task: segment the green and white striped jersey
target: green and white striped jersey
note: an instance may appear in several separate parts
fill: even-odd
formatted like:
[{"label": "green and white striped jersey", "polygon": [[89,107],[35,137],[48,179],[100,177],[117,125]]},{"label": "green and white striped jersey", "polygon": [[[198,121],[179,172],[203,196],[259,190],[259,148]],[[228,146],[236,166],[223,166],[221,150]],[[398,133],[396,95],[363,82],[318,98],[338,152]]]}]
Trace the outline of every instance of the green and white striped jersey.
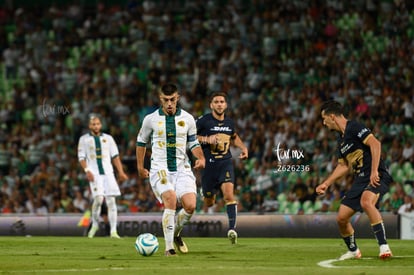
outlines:
[{"label": "green and white striped jersey", "polygon": [[159,109],[149,114],[144,118],[141,129],[138,134],[136,146],[146,146],[150,141],[152,150],[151,161],[151,169],[158,170],[165,169],[169,171],[174,171],[191,168],[190,160],[187,154],[187,149],[191,150],[200,145],[197,139],[196,133],[197,131],[195,121],[192,115],[178,107],[175,115],[165,115],[161,107]]}]

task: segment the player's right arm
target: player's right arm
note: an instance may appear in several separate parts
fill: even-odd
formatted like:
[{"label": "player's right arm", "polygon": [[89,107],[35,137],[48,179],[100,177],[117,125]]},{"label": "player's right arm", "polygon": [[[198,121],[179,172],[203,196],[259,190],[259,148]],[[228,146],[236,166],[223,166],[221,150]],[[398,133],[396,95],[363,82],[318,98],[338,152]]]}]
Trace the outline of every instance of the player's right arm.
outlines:
[{"label": "player's right arm", "polygon": [[146,150],[146,147],[144,146],[137,145],[136,148],[137,167],[139,177],[144,178],[148,178],[149,176],[149,171],[145,168],[144,167],[144,162]]},{"label": "player's right arm", "polygon": [[146,151],[146,145],[149,140],[151,133],[151,127],[150,122],[148,116],[144,118],[141,129],[140,129],[137,137],[136,146],[137,169],[139,177],[144,178],[148,178],[149,176],[149,171],[144,167],[144,163]]},{"label": "player's right arm", "polygon": [[340,159],[338,162],[338,164],[334,170],[326,180],[316,187],[316,191],[318,195],[323,195],[329,187],[329,186],[342,177],[348,173],[349,169],[349,168],[345,161],[344,161]]},{"label": "player's right arm", "polygon": [[87,148],[86,144],[85,139],[84,137],[81,137],[78,144],[78,158],[80,165],[85,173],[88,180],[88,181],[92,182],[94,181],[94,177],[93,174],[90,169],[89,169],[86,161],[87,157]]},{"label": "player's right arm", "polygon": [[202,116],[196,120],[197,136],[197,138],[200,144],[216,144],[218,140],[217,134],[209,135],[206,132],[205,122],[206,120],[204,116]]}]

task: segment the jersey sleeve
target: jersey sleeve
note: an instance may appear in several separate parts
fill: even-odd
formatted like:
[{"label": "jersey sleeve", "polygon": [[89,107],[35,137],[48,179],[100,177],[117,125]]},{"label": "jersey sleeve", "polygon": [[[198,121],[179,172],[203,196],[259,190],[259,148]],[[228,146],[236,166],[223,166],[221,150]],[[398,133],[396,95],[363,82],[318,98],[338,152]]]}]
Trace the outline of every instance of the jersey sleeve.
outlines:
[{"label": "jersey sleeve", "polygon": [[365,142],[370,135],[372,134],[371,130],[364,125],[359,123],[357,123],[355,127],[356,135],[360,141],[364,143],[365,145]]},{"label": "jersey sleeve", "polygon": [[78,146],[78,159],[79,161],[84,160],[86,160],[87,156],[87,154],[85,140],[84,136],[83,136],[79,139]]},{"label": "jersey sleeve", "polygon": [[110,153],[111,159],[112,159],[118,156],[119,154],[118,146],[117,145],[113,137],[112,136],[108,136],[108,140],[110,141]]},{"label": "jersey sleeve", "polygon": [[206,135],[204,131],[203,123],[204,119],[203,121],[203,116],[199,117],[196,121],[197,136],[198,135]]},{"label": "jersey sleeve", "polygon": [[149,141],[152,130],[151,129],[151,125],[150,118],[151,117],[147,116],[143,119],[142,125],[137,136],[136,146],[138,146],[145,147],[146,145]]},{"label": "jersey sleeve", "polygon": [[193,117],[190,116],[188,120],[188,131],[187,138],[188,148],[191,150],[196,147],[200,145],[197,138],[197,130],[196,123]]}]

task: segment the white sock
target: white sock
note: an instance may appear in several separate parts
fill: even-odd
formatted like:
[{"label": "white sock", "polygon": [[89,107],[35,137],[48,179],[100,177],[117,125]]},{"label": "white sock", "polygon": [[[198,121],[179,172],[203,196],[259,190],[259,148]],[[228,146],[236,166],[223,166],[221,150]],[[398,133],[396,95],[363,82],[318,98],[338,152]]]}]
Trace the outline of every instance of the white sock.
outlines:
[{"label": "white sock", "polygon": [[162,224],[165,241],[165,250],[167,251],[174,248],[173,242],[175,225],[175,215],[176,211],[171,209],[165,209],[163,213],[162,220]]},{"label": "white sock", "polygon": [[192,214],[187,213],[184,209],[183,207],[179,212],[177,216],[177,221],[175,231],[175,236],[179,236],[184,226],[184,225],[188,223],[192,216]]},{"label": "white sock", "polygon": [[110,232],[113,233],[117,232],[117,208],[116,201],[114,196],[107,196],[106,198],[106,202],[108,210],[108,218],[110,226]]},{"label": "white sock", "polygon": [[103,201],[104,197],[102,196],[96,196],[93,201],[91,212],[92,226],[95,227],[99,227],[99,220],[101,212],[101,208]]}]

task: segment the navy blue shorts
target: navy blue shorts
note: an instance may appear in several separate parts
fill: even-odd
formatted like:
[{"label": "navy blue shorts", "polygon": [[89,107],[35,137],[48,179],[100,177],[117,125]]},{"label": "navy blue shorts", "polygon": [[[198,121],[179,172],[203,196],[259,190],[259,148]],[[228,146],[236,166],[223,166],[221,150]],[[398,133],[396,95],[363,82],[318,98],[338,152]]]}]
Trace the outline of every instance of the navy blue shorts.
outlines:
[{"label": "navy blue shorts", "polygon": [[[361,198],[363,192],[367,190],[379,195],[376,205],[377,209],[379,208],[379,204],[383,195],[389,191],[389,186],[393,181],[392,177],[388,175],[385,175],[380,178],[380,185],[376,187],[371,186],[367,183],[363,183],[356,179],[351,188],[344,196],[341,203],[349,207],[357,212],[363,212],[360,202]],[[363,181],[366,182],[366,180]]]},{"label": "navy blue shorts", "polygon": [[234,169],[231,158],[225,160],[221,160],[213,162],[206,160],[206,166],[203,171],[201,180],[203,196],[207,198],[213,197],[220,189],[222,183],[230,182],[234,184]]}]

